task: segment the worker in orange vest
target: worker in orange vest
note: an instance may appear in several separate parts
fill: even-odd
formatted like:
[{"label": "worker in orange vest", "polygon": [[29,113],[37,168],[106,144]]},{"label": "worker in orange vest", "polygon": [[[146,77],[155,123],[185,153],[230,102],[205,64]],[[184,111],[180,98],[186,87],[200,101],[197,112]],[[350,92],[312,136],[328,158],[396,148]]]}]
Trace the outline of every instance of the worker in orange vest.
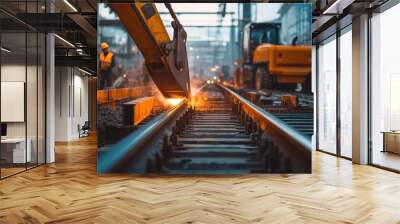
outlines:
[{"label": "worker in orange vest", "polygon": [[100,85],[99,89],[103,89],[112,85],[112,69],[115,65],[115,61],[113,53],[109,51],[109,46],[106,42],[102,42],[100,46],[102,51],[100,54],[99,59],[99,71],[100,78],[99,76],[100,81]]}]

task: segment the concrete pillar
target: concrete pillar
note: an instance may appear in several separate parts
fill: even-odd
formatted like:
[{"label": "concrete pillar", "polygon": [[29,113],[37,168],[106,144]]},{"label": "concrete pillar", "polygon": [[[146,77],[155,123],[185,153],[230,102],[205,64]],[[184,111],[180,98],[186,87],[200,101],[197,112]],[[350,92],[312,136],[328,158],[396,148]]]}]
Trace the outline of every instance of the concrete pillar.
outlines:
[{"label": "concrete pillar", "polygon": [[352,30],[352,70],[353,75],[352,80],[352,93],[353,97],[352,102],[352,159],[354,163],[361,164],[368,164],[368,15],[364,14],[359,17],[353,19]]},{"label": "concrete pillar", "polygon": [[53,34],[47,34],[46,37],[46,163],[51,163],[55,161],[55,147],[54,143],[55,125],[55,43]]},{"label": "concrete pillar", "polygon": [[[55,146],[54,142],[55,128],[55,38],[53,33],[48,33],[50,34],[46,34],[46,74],[46,120],[46,163],[50,163],[55,162]],[[54,6],[50,1],[46,1],[46,12],[54,12]]]}]

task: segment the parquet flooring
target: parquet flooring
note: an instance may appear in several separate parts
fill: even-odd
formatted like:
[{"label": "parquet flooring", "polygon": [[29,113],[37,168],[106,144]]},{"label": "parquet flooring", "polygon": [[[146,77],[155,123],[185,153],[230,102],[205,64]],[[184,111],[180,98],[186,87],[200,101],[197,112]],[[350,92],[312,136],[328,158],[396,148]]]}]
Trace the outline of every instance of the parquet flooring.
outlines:
[{"label": "parquet flooring", "polygon": [[2,177],[6,177],[20,172],[25,171],[25,167],[8,167],[4,168],[1,168],[1,173]]},{"label": "parquet flooring", "polygon": [[254,175],[215,177],[206,176],[184,177],[109,175],[99,177],[96,172],[96,146],[94,137],[66,144],[57,144],[56,163],[40,167],[4,180],[0,181],[0,223],[174,223],[353,223],[400,223],[400,175],[368,166],[352,165],[351,162],[318,152],[313,153],[313,175]]}]

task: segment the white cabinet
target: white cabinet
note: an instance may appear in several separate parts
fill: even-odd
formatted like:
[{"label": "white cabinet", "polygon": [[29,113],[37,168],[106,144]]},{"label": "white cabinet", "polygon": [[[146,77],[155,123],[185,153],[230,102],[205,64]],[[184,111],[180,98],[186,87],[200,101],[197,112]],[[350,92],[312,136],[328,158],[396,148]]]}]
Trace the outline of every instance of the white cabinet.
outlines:
[{"label": "white cabinet", "polygon": [[[10,161],[11,159],[11,155],[12,153],[12,163],[20,163],[31,162],[31,156],[32,158],[31,150],[32,140],[28,138],[26,142],[24,138],[6,138],[8,139],[3,139],[1,140],[2,148],[4,147],[9,151],[11,152],[10,155]],[[27,147],[25,152],[25,147],[27,141]]]}]

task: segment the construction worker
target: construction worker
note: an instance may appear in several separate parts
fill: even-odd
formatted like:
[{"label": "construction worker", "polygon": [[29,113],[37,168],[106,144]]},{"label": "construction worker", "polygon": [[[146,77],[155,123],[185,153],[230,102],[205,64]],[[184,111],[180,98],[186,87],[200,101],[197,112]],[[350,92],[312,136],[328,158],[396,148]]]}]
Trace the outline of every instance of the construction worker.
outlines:
[{"label": "construction worker", "polygon": [[115,61],[113,53],[109,51],[109,46],[106,42],[102,42],[100,46],[102,51],[100,54],[99,59],[99,65],[100,85],[99,89],[103,89],[107,87],[111,87],[112,85],[112,69],[115,65]]}]

